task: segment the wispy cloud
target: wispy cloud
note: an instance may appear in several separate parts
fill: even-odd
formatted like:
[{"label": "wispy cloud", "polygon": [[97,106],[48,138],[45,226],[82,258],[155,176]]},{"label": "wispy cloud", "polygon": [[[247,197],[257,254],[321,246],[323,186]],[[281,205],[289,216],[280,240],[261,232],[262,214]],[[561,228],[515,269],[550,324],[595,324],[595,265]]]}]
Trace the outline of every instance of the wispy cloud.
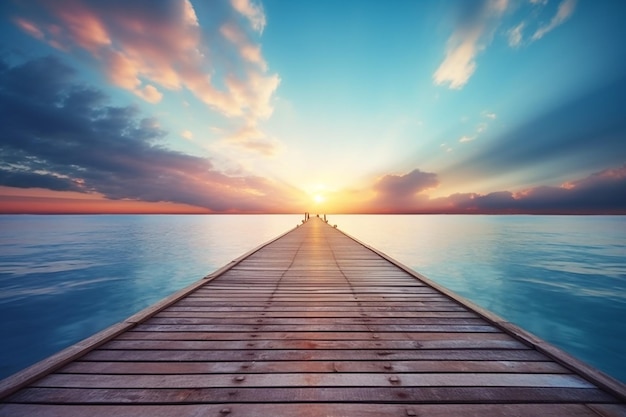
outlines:
[{"label": "wispy cloud", "polygon": [[268,72],[268,67],[254,34],[262,32],[266,21],[262,7],[248,0],[222,0],[209,2],[215,19],[201,26],[190,0],[163,0],[158,2],[142,0],[136,0],[131,3],[124,0],[74,0],[62,2],[48,2],[41,0],[19,5],[15,23],[27,33],[60,49],[81,56],[76,50],[86,51],[99,64],[111,83],[132,92],[147,102],[157,103],[162,99],[164,90],[176,91],[184,89],[215,111],[227,117],[238,117],[246,124],[253,124],[273,113],[272,98],[280,82],[279,76]]},{"label": "wispy cloud", "polygon": [[478,1],[465,3],[463,12],[455,30],[448,40],[444,59],[433,75],[435,85],[447,85],[452,89],[460,89],[465,85],[476,70],[476,57],[492,39],[494,29],[499,23],[500,18],[508,7],[508,0],[488,0],[479,2]]},{"label": "wispy cloud", "polygon": [[440,147],[443,151],[448,152],[446,153],[452,152],[453,149],[451,147],[444,143],[443,142],[440,146]]},{"label": "wispy cloud", "polygon": [[181,133],[181,137],[182,137],[188,140],[193,140],[193,134],[191,131],[187,130],[183,130]]},{"label": "wispy cloud", "polygon": [[526,24],[524,21],[519,24],[507,32],[508,38],[508,43],[510,47],[516,48],[521,46],[523,38],[523,30]]},{"label": "wispy cloud", "polygon": [[264,11],[261,5],[256,3],[251,0],[231,0],[231,3],[235,10],[236,10],[248,19],[254,30],[262,32],[266,24],[266,19]]},{"label": "wispy cloud", "polygon": [[547,25],[541,27],[533,34],[531,39],[535,41],[540,39],[546,34],[569,19],[573,13],[576,5],[576,0],[563,0],[559,5],[556,14]]},{"label": "wispy cloud", "polygon": [[233,144],[244,150],[256,152],[266,156],[273,156],[277,153],[279,146],[276,140],[270,138],[253,124],[242,127],[233,134],[226,138],[226,143]]},{"label": "wispy cloud", "polygon": [[531,43],[537,41],[542,38],[548,33],[568,20],[573,14],[575,10],[577,0],[562,0],[558,6],[556,13],[549,21],[549,22],[538,27],[532,32],[531,28],[538,15],[540,10],[546,10],[547,0],[536,0],[531,2],[533,5],[533,11],[531,16],[517,25],[513,27],[506,32],[509,46],[513,48],[517,48],[521,46],[525,43],[524,35],[524,31],[530,30],[532,34],[526,43]]}]

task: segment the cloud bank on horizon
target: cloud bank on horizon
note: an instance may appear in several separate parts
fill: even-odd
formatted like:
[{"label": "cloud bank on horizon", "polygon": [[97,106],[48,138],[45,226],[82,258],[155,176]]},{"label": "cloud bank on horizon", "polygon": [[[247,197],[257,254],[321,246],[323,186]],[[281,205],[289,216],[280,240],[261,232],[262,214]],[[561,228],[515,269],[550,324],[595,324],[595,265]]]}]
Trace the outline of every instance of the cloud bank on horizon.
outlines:
[{"label": "cloud bank on horizon", "polygon": [[[0,212],[113,211],[156,211],[254,213],[264,212],[465,213],[626,213],[626,54],[619,42],[626,6],[618,3],[565,0],[496,0],[410,3],[393,7],[355,2],[309,4],[277,1],[225,0],[206,3],[183,0],[121,2],[85,0],[19,2],[11,0],[0,5],[4,43],[0,55]],[[83,197],[94,203],[87,208],[67,209]]]}]

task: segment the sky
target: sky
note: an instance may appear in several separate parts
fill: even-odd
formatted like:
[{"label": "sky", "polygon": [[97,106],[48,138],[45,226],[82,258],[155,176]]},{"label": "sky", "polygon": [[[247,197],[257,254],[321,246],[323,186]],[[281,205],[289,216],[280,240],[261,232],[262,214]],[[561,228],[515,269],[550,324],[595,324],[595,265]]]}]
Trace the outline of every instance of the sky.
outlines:
[{"label": "sky", "polygon": [[362,213],[463,213],[626,214],[626,2],[607,0],[396,0],[392,1],[176,0],[5,0],[0,3],[0,213]]}]

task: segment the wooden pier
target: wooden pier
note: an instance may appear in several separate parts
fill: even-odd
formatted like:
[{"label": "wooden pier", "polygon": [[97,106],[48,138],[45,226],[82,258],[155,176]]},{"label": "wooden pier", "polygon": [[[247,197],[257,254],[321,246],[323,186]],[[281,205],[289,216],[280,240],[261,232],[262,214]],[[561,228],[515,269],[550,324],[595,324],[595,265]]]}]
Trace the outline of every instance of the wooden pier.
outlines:
[{"label": "wooden pier", "polygon": [[195,284],[152,307],[52,357],[0,382],[0,416],[138,416],[157,417],[201,416],[205,417],[264,416],[399,416],[478,416],[607,417],[626,416],[626,387],[511,324],[467,302],[407,268],[313,217],[308,222],[238,259]]}]

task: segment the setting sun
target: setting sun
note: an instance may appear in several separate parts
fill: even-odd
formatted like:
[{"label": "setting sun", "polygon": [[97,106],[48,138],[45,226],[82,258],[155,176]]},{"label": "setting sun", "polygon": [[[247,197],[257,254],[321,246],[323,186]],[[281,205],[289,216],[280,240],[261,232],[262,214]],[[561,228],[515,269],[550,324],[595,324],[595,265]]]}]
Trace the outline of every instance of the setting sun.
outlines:
[{"label": "setting sun", "polygon": [[315,194],[313,198],[316,204],[319,204],[324,202],[325,201],[325,197],[324,196],[320,194]]}]

